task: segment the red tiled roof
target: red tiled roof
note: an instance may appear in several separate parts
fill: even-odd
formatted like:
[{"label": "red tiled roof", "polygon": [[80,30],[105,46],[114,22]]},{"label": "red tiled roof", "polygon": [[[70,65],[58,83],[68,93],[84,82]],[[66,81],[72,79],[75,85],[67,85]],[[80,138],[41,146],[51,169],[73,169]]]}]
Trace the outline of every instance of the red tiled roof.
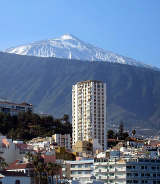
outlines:
[{"label": "red tiled roof", "polygon": [[6,101],[0,101],[0,104],[3,104],[14,105],[27,106],[32,106],[32,104],[27,104],[29,103],[24,102],[20,104]]},{"label": "red tiled roof", "polygon": [[29,163],[20,163],[19,159],[18,161],[17,159],[16,161],[12,163],[8,166],[6,170],[13,170],[20,169],[33,168],[33,165]]},{"label": "red tiled roof", "polygon": [[27,106],[32,106],[32,104],[29,104],[25,102],[22,103],[18,105],[22,105]]},{"label": "red tiled roof", "polygon": [[150,141],[150,145],[153,146],[158,146],[160,143],[160,141],[158,140],[152,140],[154,141]]},{"label": "red tiled roof", "polygon": [[50,162],[55,163],[56,161],[56,156],[54,155],[42,155],[42,157],[43,157],[45,162],[47,163]]},{"label": "red tiled roof", "polygon": [[13,176],[18,177],[16,176],[20,177],[24,177],[24,176],[28,177],[27,174],[26,174],[22,172],[8,171],[0,171],[0,174],[6,176]]}]

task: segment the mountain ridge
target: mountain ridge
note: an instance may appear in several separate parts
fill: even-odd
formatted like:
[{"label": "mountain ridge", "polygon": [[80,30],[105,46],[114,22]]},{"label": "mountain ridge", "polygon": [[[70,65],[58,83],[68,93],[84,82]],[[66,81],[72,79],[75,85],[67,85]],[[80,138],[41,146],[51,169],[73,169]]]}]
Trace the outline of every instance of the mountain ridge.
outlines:
[{"label": "mountain ridge", "polygon": [[51,114],[55,117],[60,117],[65,114],[69,114],[71,118],[71,101],[72,85],[80,81],[87,80],[101,80],[107,84],[107,125],[110,126],[117,124],[122,120],[124,121],[124,126],[130,129],[136,128],[136,131],[142,130],[143,135],[146,130],[143,129],[150,129],[155,135],[160,129],[160,82],[160,72],[149,69],[115,63],[95,62],[83,62],[71,59],[71,60],[55,58],[46,58],[30,56],[22,56],[14,54],[0,53],[0,79],[1,83],[0,88],[0,97],[6,97],[9,101],[21,102],[26,101],[33,104],[36,112],[42,112]]},{"label": "mountain ridge", "polygon": [[90,61],[94,62],[98,61],[109,62],[125,64],[141,67],[150,68],[155,70],[159,70],[158,68],[139,62],[134,59],[120,55],[110,51],[107,51],[98,47],[96,47],[90,44],[86,43],[78,38],[70,34],[67,34],[63,35],[59,38],[55,38],[44,40],[33,42],[30,44],[22,45],[4,50],[4,52],[11,53],[13,53],[21,55],[28,55],[42,57],[53,57],[67,59],[75,59],[83,61]]}]

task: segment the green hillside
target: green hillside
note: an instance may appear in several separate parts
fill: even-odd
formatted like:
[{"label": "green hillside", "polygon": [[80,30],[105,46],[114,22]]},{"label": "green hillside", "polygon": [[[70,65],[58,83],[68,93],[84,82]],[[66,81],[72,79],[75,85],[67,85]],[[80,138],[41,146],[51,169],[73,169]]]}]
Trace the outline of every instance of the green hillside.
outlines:
[{"label": "green hillside", "polygon": [[71,117],[71,95],[72,85],[78,81],[89,80],[101,80],[107,84],[107,111],[108,122],[116,124],[123,120],[126,126],[130,128],[136,127],[143,129],[153,129],[152,133],[158,132],[160,129],[160,72],[142,68],[138,68],[133,66],[100,62],[85,62],[73,60],[68,60],[52,58],[42,58],[27,56],[22,56],[4,53],[0,53],[0,98],[6,98],[12,101],[20,102],[25,101],[33,104],[36,112],[40,112],[52,114],[55,117],[60,117],[68,113]]}]

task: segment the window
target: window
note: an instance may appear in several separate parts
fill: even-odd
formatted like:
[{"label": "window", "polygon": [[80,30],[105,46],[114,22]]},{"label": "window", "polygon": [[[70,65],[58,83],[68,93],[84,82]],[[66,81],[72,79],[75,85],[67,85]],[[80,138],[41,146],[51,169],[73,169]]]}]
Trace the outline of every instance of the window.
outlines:
[{"label": "window", "polygon": [[133,183],[138,183],[138,180],[133,180]]},{"label": "window", "polygon": [[16,184],[20,184],[20,180],[16,180],[15,183]]},{"label": "window", "polygon": [[130,176],[132,176],[132,173],[127,173],[128,178]]},{"label": "window", "polygon": [[144,173],[141,173],[141,176],[144,176]]},{"label": "window", "polygon": [[138,176],[138,173],[134,173],[134,176]]},{"label": "window", "polygon": [[132,180],[127,180],[127,183],[132,183]]},{"label": "window", "polygon": [[150,177],[150,173],[145,173],[145,176]]},{"label": "window", "polygon": [[147,169],[147,166],[145,166],[145,169]]},{"label": "window", "polygon": [[154,166],[151,167],[153,171],[154,170],[157,168]]},{"label": "window", "polygon": [[144,169],[144,166],[141,166],[141,169]]}]

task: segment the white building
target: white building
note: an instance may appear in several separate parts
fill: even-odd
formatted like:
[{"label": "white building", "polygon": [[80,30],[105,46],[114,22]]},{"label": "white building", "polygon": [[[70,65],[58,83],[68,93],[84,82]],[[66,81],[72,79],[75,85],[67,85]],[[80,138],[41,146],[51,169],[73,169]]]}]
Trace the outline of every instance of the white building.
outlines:
[{"label": "white building", "polygon": [[32,182],[32,181],[31,177],[28,176],[22,172],[13,172],[5,171],[1,171],[0,174],[0,184],[31,184]]},{"label": "white building", "polygon": [[[66,169],[68,169],[68,171],[66,171],[66,173],[69,172],[70,178],[73,180],[80,180],[82,184],[83,183],[86,183],[84,182],[90,181],[91,177],[92,175],[93,177],[93,166],[94,160],[92,159],[88,160],[84,160],[74,161],[66,161],[67,168],[65,168]],[[63,169],[62,167],[62,171],[64,172],[64,167]]]},{"label": "white building", "polygon": [[9,139],[4,136],[0,136],[0,157],[4,158],[6,163],[9,164],[13,162],[18,159],[23,159],[24,155],[26,154],[28,150],[27,149],[27,145],[22,142],[16,141],[12,141],[12,139]]},{"label": "white building", "polygon": [[27,162],[24,162],[20,160],[17,160],[15,161],[9,165],[6,169],[6,171],[19,172],[21,172],[27,175],[28,176],[32,175],[33,173],[33,165]]},{"label": "white building", "polygon": [[65,148],[70,150],[71,148],[71,138],[70,134],[63,134],[65,135],[59,134],[54,134],[52,137],[57,144],[57,145],[61,147],[65,147]]},{"label": "white building", "polygon": [[72,134],[72,146],[73,144],[74,146],[77,141],[88,141],[92,139],[96,139],[100,145],[101,145],[103,150],[106,150],[107,144],[107,136],[106,117],[106,84],[100,81],[90,80],[87,81],[79,82],[76,84],[72,86],[72,128],[73,126]]},{"label": "white building", "polygon": [[102,181],[108,184],[109,183],[118,184],[135,183],[140,184],[144,183],[151,184],[156,184],[160,183],[160,160],[156,159],[139,158],[135,159],[126,159],[122,158],[116,159],[106,159],[103,158],[99,159],[95,159],[94,164],[94,174],[96,178],[97,179]]}]

